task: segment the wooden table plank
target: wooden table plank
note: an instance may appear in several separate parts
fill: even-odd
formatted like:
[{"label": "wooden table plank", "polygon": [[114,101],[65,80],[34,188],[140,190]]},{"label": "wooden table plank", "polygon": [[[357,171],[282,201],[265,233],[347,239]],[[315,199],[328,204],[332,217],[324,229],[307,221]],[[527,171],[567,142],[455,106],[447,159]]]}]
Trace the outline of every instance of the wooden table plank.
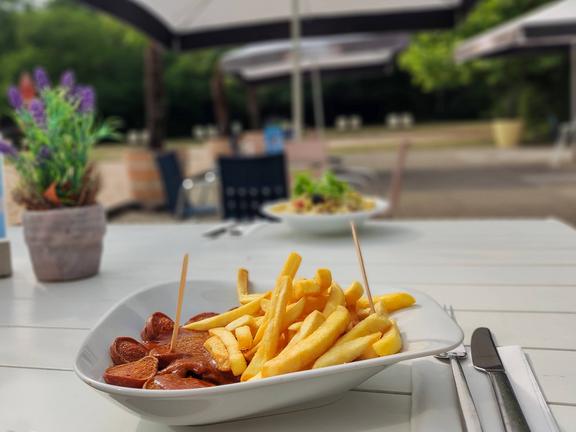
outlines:
[{"label": "wooden table plank", "polygon": [[574,425],[576,425],[576,407],[571,406],[567,406],[551,405],[551,410],[556,420],[559,427],[562,432],[574,432]]},{"label": "wooden table plank", "polygon": [[576,326],[576,314],[540,313],[532,313],[512,312],[508,313],[496,312],[472,312],[455,310],[455,317],[465,333],[465,343],[469,345],[471,333],[478,327],[488,327],[492,330],[498,345],[520,345],[525,348],[536,348],[558,350],[576,350],[576,334],[572,331]]}]

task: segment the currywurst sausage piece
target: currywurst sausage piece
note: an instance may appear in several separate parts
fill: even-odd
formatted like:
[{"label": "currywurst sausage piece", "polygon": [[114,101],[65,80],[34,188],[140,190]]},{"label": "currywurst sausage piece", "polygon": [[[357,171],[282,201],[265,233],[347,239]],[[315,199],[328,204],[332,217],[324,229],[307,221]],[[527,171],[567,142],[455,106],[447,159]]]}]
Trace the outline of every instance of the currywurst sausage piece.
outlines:
[{"label": "currywurst sausage piece", "polygon": [[145,382],[151,378],[157,373],[158,367],[158,361],[155,357],[147,356],[134,362],[113,366],[107,369],[104,374],[103,377],[106,383],[119,386],[137,388],[142,388]]},{"label": "currywurst sausage piece", "polygon": [[173,330],[174,323],[172,319],[163,313],[161,312],[154,312],[147,320],[145,326],[141,333],[142,340],[146,342],[151,341],[157,341],[163,338],[170,336]]},{"label": "currywurst sausage piece", "polygon": [[133,362],[139,360],[148,354],[148,349],[138,341],[130,337],[117,337],[110,347],[110,356],[114,364],[117,365]]}]

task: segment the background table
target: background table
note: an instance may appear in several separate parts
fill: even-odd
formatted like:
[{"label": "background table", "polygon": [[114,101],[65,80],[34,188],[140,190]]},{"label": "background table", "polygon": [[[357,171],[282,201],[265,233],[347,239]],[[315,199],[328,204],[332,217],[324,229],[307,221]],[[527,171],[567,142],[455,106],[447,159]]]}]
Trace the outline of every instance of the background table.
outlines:
[{"label": "background table", "polygon": [[[0,394],[0,431],[164,431],[172,428],[147,422],[123,410],[80,381],[72,371],[73,360],[78,347],[88,330],[105,311],[121,298],[148,285],[177,280],[182,254],[188,251],[191,255],[189,278],[227,278],[233,290],[237,266],[249,268],[252,278],[273,280],[288,253],[293,250],[303,255],[302,274],[310,274],[319,266],[331,267],[336,279],[344,285],[360,277],[350,237],[318,238],[296,235],[280,225],[269,225],[246,237],[209,240],[200,235],[209,225],[113,225],[108,227],[101,274],[89,280],[55,284],[42,284],[35,281],[20,229],[11,229],[14,276],[0,281]],[[576,231],[556,220],[508,221],[429,221],[372,223],[361,234],[368,273],[374,292],[380,287],[417,289],[430,294],[440,303],[453,305],[468,342],[473,329],[479,326],[491,327],[500,345],[519,344],[526,349],[550,406],[563,431],[576,431]],[[193,429],[204,431],[328,430],[333,431],[409,431],[410,398],[410,365],[405,363],[394,366],[369,380],[338,403],[316,410],[224,425],[207,426]],[[193,285],[186,294],[194,295]]]}]

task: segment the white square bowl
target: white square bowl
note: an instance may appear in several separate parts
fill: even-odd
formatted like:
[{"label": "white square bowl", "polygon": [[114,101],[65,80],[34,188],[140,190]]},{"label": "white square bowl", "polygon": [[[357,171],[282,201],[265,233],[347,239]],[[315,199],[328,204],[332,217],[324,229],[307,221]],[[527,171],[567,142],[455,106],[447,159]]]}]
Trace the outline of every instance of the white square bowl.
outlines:
[{"label": "white square bowl", "polygon": [[[138,339],[147,317],[158,310],[173,316],[177,298],[177,282],[172,282],[150,287],[126,298],[113,307],[96,325],[88,335],[80,348],[75,361],[75,372],[84,382],[105,394],[124,407],[148,420],[171,425],[194,425],[207,424],[319,406],[337,400],[348,391],[389,366],[400,361],[427,356],[446,351],[458,345],[463,339],[462,331],[434,300],[422,293],[408,290],[416,299],[417,305],[392,314],[398,323],[404,342],[402,352],[389,356],[319,369],[303,371],[255,381],[199,389],[179,390],[148,390],[119,387],[105,383],[102,378],[105,369],[110,366],[109,346],[117,336],[130,336]],[[190,280],[183,306],[183,320],[199,312],[221,312],[237,305],[235,285],[229,281],[213,280]],[[253,291],[264,291],[273,287],[273,283],[256,284]]]}]

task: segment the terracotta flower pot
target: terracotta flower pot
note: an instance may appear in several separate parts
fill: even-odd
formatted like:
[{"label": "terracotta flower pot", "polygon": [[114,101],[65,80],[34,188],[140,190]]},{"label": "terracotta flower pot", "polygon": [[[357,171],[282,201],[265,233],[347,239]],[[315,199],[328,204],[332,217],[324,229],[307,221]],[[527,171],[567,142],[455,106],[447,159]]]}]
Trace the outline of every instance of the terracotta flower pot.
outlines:
[{"label": "terracotta flower pot", "polygon": [[65,281],[91,277],[99,272],[102,251],[103,239],[106,229],[105,210],[99,205],[92,206],[41,211],[25,211],[23,217],[24,234],[37,280],[43,281]]}]

